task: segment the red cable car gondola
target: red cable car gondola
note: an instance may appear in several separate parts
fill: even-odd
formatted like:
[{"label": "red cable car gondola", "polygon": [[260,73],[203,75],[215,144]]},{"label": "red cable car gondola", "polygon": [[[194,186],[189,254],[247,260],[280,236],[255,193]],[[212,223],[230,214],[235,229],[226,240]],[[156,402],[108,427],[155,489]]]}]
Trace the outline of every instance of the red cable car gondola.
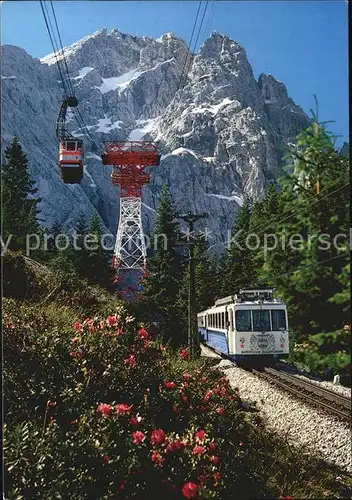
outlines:
[{"label": "red cable car gondola", "polygon": [[83,162],[84,156],[83,145],[83,141],[73,136],[66,131],[66,116],[68,107],[76,107],[78,103],[76,97],[72,96],[65,99],[62,104],[57,122],[57,135],[60,141],[59,152],[59,160],[58,164],[60,169],[62,179],[64,183],[73,184],[80,183],[83,178]]},{"label": "red cable car gondola", "polygon": [[73,138],[60,142],[59,159],[59,166],[61,173],[61,177],[64,183],[80,183],[83,178],[83,141],[79,139],[72,137]]}]

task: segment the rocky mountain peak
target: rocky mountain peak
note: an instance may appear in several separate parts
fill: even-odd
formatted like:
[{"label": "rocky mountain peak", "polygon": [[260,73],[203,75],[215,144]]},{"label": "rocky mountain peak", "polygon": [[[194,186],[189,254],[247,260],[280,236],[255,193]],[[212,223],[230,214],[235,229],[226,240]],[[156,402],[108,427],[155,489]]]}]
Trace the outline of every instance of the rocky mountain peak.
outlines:
[{"label": "rocky mountain peak", "polygon": [[[119,190],[111,185],[107,169],[102,167],[100,155],[105,140],[154,140],[159,142],[162,158],[160,166],[151,168],[151,183],[144,188],[142,201],[145,232],[152,230],[161,184],[166,183],[169,187],[178,210],[209,212],[207,227],[212,233],[212,249],[218,251],[232,226],[238,209],[246,196],[257,198],[264,195],[267,185],[281,174],[283,147],[309,122],[307,117],[288,95],[286,87],[270,75],[261,75],[257,83],[243,47],[224,34],[214,33],[203,44],[197,54],[188,54],[187,43],[172,33],[166,33],[157,39],[133,36],[114,29],[109,32],[104,28],[65,48],[70,77],[78,99],[81,116],[88,128],[90,137],[69,111],[68,128],[73,135],[83,138],[85,143],[85,174],[81,185],[66,185],[61,182],[57,166],[58,142],[55,136],[55,125],[63,95],[53,53],[37,61],[20,48],[9,46],[2,47],[3,146],[14,135],[18,136],[29,159],[31,172],[38,186],[42,212],[41,217],[49,229],[56,221],[66,230],[72,230],[82,212],[88,218],[97,209],[104,227],[115,233],[119,206]],[[186,57],[188,61],[185,74],[181,74]],[[90,136],[98,147],[93,146]]]}]

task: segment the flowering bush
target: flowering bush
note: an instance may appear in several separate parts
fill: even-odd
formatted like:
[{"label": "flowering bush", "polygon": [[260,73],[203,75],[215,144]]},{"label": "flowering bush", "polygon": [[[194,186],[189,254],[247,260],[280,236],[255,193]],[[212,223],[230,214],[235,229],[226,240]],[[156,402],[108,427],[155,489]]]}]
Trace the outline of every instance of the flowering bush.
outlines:
[{"label": "flowering bush", "polygon": [[80,320],[72,317],[70,326],[57,325],[54,314],[47,315],[38,307],[30,309],[9,301],[4,316],[5,376],[5,393],[9,395],[6,411],[5,441],[6,487],[9,498],[113,498],[118,497],[143,499],[254,498],[277,498],[281,491],[271,479],[272,471],[268,465],[268,453],[274,455],[273,446],[259,418],[255,414],[246,412],[237,392],[219,370],[211,369],[208,362],[190,361],[187,356],[172,351],[155,338],[120,306],[104,317],[98,315]]}]

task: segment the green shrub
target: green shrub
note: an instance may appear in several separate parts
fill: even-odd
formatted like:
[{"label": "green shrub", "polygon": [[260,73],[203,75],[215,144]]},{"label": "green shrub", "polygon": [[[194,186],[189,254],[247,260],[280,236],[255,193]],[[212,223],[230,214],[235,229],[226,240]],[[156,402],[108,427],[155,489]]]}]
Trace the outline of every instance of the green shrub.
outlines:
[{"label": "green shrub", "polygon": [[[187,351],[174,352],[138,325],[122,306],[116,304],[112,314],[105,317],[99,315],[78,322],[73,308],[61,304],[55,309],[55,305],[25,304],[7,299],[4,305],[4,378],[6,425],[4,429],[5,476],[6,496],[10,499],[39,498],[105,499],[118,497],[144,499],[216,498],[221,499],[285,498],[290,493],[305,495],[312,488],[310,481],[318,466],[314,468],[300,450],[290,450],[269,432],[252,408],[245,408],[236,390],[232,389],[224,375],[207,361],[187,360]],[[318,497],[331,486],[324,469],[322,481],[314,487]]]},{"label": "green shrub", "polygon": [[21,252],[6,252],[3,258],[3,292],[5,297],[10,297],[24,299],[32,298],[38,291],[38,283],[35,274],[31,268],[27,265]]}]

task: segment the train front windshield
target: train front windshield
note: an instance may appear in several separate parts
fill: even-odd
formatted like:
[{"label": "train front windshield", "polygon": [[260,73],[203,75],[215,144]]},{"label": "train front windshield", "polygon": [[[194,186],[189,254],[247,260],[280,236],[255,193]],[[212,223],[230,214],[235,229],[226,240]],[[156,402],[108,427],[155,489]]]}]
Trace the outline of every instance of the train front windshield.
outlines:
[{"label": "train front windshield", "polygon": [[237,310],[235,314],[236,324],[236,330],[240,332],[257,331],[282,331],[286,330],[286,321],[285,310],[281,309],[269,310],[267,309],[263,310]]}]

